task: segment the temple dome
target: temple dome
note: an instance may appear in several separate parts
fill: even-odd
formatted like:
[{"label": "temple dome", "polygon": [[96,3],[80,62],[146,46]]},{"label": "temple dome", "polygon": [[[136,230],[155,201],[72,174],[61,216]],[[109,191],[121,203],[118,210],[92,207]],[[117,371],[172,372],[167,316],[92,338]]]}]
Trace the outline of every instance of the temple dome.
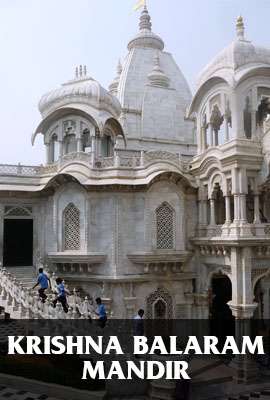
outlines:
[{"label": "temple dome", "polygon": [[86,67],[79,66],[81,67],[76,68],[75,78],[63,84],[59,87],[43,95],[39,103],[39,109],[42,115],[45,116],[53,112],[58,108],[72,104],[81,103],[86,104],[98,110],[104,110],[116,117],[120,115],[121,107],[118,100],[104,88],[94,79],[87,75]]},{"label": "temple dome", "polygon": [[123,62],[123,68],[118,81],[116,94],[122,108],[120,120],[130,146],[137,149],[143,148],[152,150],[161,149],[169,151],[181,151],[179,145],[194,144],[193,124],[185,119],[186,110],[191,101],[192,95],[186,80],[170,52],[163,51],[165,42],[151,31],[151,18],[145,6],[140,17],[139,34],[128,43],[128,53]]},{"label": "temple dome", "polygon": [[236,39],[224,49],[204,68],[199,77],[197,84],[197,86],[202,86],[207,81],[213,77],[220,77],[226,80],[229,84],[233,84],[238,77],[236,75],[238,71],[240,79],[244,69],[248,67],[252,68],[260,66],[270,65],[270,49],[265,48],[253,44],[245,38],[244,31],[244,23],[242,17],[238,17],[236,25]]}]

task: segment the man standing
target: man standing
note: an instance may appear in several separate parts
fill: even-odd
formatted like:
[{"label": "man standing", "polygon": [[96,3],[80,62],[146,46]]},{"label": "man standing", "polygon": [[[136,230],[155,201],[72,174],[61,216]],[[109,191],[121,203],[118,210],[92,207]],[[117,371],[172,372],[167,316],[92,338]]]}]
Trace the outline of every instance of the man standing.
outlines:
[{"label": "man standing", "polygon": [[33,288],[34,289],[39,285],[40,285],[40,289],[38,290],[39,296],[42,302],[45,303],[45,301],[47,298],[45,292],[48,288],[49,285],[51,290],[51,283],[49,277],[44,273],[43,268],[39,268],[39,273],[37,281]]},{"label": "man standing", "polygon": [[102,302],[101,298],[98,297],[96,300],[97,307],[96,314],[99,318],[99,324],[101,328],[104,328],[106,324],[107,318],[106,310],[104,304],[102,304]]}]

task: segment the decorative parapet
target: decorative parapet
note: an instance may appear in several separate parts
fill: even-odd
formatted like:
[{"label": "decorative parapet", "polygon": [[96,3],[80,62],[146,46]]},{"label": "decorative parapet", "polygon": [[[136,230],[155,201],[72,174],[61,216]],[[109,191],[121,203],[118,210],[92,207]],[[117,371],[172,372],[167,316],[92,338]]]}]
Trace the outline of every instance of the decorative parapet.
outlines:
[{"label": "decorative parapet", "polygon": [[167,162],[174,164],[184,172],[188,172],[190,163],[188,161],[184,161],[179,154],[172,153],[165,151],[151,151],[145,152],[119,149],[115,151],[114,157],[95,157],[93,153],[76,152],[67,154],[60,158],[57,163],[37,166],[14,165],[0,164],[0,176],[18,176],[37,177],[56,173],[66,165],[76,162],[80,162],[85,164],[92,169],[117,169],[121,168],[128,169],[145,168],[154,163]]},{"label": "decorative parapet", "polygon": [[265,224],[264,228],[264,232],[266,236],[270,236],[270,224]]}]

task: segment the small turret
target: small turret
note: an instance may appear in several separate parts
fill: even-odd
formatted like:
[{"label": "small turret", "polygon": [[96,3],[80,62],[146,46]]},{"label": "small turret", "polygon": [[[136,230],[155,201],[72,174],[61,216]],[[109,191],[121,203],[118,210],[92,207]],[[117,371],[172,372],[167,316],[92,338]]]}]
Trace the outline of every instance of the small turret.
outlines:
[{"label": "small turret", "polygon": [[109,86],[109,92],[113,95],[117,96],[119,83],[122,71],[122,65],[120,60],[119,60],[117,68],[117,74],[113,81]]}]

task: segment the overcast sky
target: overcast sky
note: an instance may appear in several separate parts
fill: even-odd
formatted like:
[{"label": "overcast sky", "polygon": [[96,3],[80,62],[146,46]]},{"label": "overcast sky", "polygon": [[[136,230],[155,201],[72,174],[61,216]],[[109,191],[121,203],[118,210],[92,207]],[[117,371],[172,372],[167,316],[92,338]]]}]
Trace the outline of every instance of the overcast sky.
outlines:
[{"label": "overcast sky", "polygon": [[[45,160],[41,136],[35,146],[31,146],[31,135],[40,120],[37,104],[41,95],[73,77],[75,65],[86,64],[90,75],[107,87],[114,77],[118,59],[125,56],[127,42],[138,32],[138,19],[141,12],[131,12],[136,0],[0,0],[0,86],[1,90],[0,125],[1,144],[0,149],[0,163],[9,163],[40,164]],[[219,51],[232,41],[235,35],[235,20],[238,15],[243,15],[245,21],[247,38],[264,46],[270,46],[269,26],[270,0],[148,0],[148,6],[152,19],[153,31],[161,35],[166,45],[166,50],[173,54],[193,90],[198,73]]]}]

